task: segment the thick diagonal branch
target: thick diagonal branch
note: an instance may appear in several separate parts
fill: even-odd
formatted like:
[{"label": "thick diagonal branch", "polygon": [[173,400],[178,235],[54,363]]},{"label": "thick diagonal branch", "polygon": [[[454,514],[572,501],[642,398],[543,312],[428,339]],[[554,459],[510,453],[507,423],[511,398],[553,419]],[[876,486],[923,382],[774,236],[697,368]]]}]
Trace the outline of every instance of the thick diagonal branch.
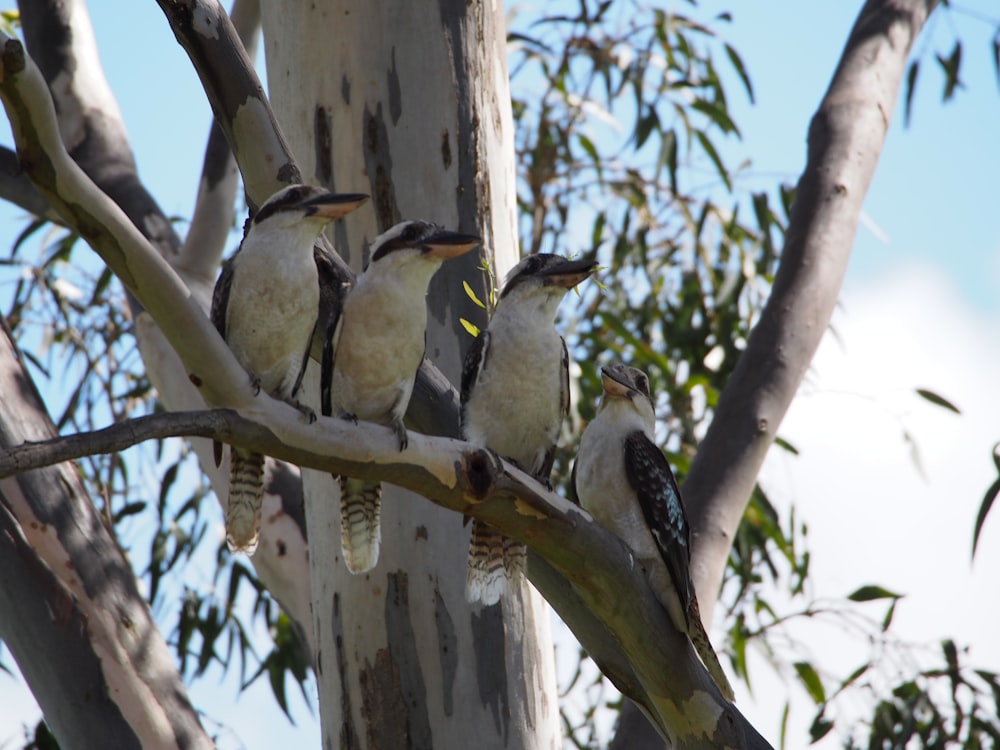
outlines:
[{"label": "thick diagonal branch", "polygon": [[688,474],[683,489],[696,539],[693,552],[692,571],[704,615],[709,621],[732,541],[769,447],[830,322],[853,245],[862,204],[878,162],[911,46],[938,0],[868,0],[857,19],[831,83],[809,128],[807,163],[797,188],[784,247],[771,295],[730,380],[722,393],[711,425]]},{"label": "thick diagonal branch", "polygon": [[310,468],[364,478],[381,479],[417,492],[443,507],[484,520],[506,534],[527,542],[539,558],[530,567],[531,580],[556,603],[561,615],[585,646],[594,648],[595,660],[622,691],[644,707],[661,731],[685,747],[759,747],[756,734],[735,708],[724,700],[684,637],[675,630],[647,584],[644,572],[620,540],[591,519],[588,514],[487,451],[453,439],[411,433],[409,447],[401,454],[391,428],[324,417],[309,425],[296,409],[262,395],[250,410],[158,415],[113,426],[103,431],[12,448],[0,455],[0,477],[56,460],[123,448],[140,440],[183,433],[215,437]]}]

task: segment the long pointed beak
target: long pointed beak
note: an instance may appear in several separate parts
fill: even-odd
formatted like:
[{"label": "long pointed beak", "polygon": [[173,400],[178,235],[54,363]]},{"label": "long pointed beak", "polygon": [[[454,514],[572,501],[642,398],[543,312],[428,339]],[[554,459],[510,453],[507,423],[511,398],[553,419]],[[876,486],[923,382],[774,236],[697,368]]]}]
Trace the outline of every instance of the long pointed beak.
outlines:
[{"label": "long pointed beak", "polygon": [[630,383],[624,382],[617,376],[615,369],[604,366],[601,370],[603,391],[607,394],[614,396],[619,396],[627,398],[631,398],[631,394],[634,389]]},{"label": "long pointed beak", "polygon": [[310,215],[319,216],[326,218],[331,221],[342,217],[361,206],[370,197],[366,194],[352,193],[343,194],[335,193],[325,193],[303,203]]},{"label": "long pointed beak", "polygon": [[567,289],[571,289],[591,275],[597,264],[597,260],[569,260],[557,266],[541,271],[546,278],[546,283]]},{"label": "long pointed beak", "polygon": [[424,239],[421,244],[424,249],[424,255],[444,260],[454,258],[464,254],[481,244],[481,238],[475,235],[442,230]]}]

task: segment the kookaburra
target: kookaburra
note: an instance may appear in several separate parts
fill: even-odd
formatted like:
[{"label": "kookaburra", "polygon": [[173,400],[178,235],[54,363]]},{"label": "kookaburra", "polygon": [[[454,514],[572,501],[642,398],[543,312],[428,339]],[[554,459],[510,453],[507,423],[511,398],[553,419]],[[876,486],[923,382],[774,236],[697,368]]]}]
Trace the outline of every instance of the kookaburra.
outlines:
[{"label": "kookaburra", "polygon": [[[256,389],[301,408],[295,398],[301,383],[318,314],[319,282],[312,247],[325,225],[359,207],[369,196],[359,194],[334,194],[318,187],[296,184],[283,188],[270,197],[253,217],[239,249],[224,266],[214,290],[210,318],[243,367],[248,371]],[[231,479],[226,514],[227,542],[231,550],[253,554],[259,542],[263,455],[235,448],[231,452]],[[216,442],[216,462],[221,461],[221,445]]]},{"label": "kookaburra", "polygon": [[[570,260],[555,254],[536,254],[526,257],[510,271],[487,329],[481,331],[467,354],[462,379],[462,436],[469,442],[490,449],[514,463],[541,482],[548,484],[558,435],[569,408],[568,355],[565,343],[554,327],[556,312],[565,294],[591,274],[597,262],[590,260]],[[525,570],[526,552],[524,544],[504,537],[497,531],[474,518],[469,553],[466,592],[468,601],[495,604]]]},{"label": "kookaburra", "polygon": [[[351,419],[368,421],[391,427],[396,432],[400,451],[407,447],[407,432],[403,422],[419,367],[424,357],[427,312],[425,299],[430,279],[445,260],[462,255],[480,244],[478,236],[443,230],[440,226],[424,221],[403,221],[377,237],[370,246],[371,261],[347,296],[333,335],[332,377],[322,392],[322,413]],[[377,564],[380,548],[380,505],[381,487],[380,482],[341,477],[341,538],[345,564],[352,573],[365,573]]]},{"label": "kookaburra", "polygon": [[650,585],[678,631],[688,636],[719,689],[728,700],[732,700],[733,692],[704,628],[690,574],[690,529],[679,490],[666,458],[654,441],[655,411],[648,378],[641,370],[619,364],[602,368],[603,397],[596,414],[583,433],[573,473],[576,493],[582,506],[601,524],[621,538],[631,549],[644,569]]}]

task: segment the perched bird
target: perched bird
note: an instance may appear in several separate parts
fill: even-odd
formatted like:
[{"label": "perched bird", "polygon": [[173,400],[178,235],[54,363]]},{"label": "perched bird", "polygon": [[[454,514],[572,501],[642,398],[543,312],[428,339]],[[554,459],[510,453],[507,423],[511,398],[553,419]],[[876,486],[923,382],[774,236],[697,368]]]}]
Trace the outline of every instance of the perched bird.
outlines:
[{"label": "perched bird", "polygon": [[[213,291],[211,320],[248,373],[256,389],[293,404],[314,420],[316,416],[294,399],[301,384],[318,314],[319,285],[312,247],[325,225],[359,207],[369,196],[359,194],[334,194],[318,187],[296,184],[283,188],[270,197],[253,216],[239,249],[225,265]],[[226,514],[227,543],[231,550],[253,554],[259,542],[263,455],[233,447],[231,453],[231,479]],[[215,443],[216,464],[221,461],[221,444]]]},{"label": "perched bird", "polygon": [[[430,279],[445,260],[462,255],[480,244],[478,236],[443,230],[440,226],[424,221],[403,221],[380,235],[371,243],[371,261],[347,296],[333,335],[331,373],[322,375],[321,407],[324,414],[378,423],[394,429],[401,452],[408,442],[404,419],[419,366],[424,358],[427,310],[425,298]],[[341,477],[341,542],[346,565],[352,573],[365,573],[377,564],[380,548],[380,508],[381,486],[377,481]]]},{"label": "perched bird", "polygon": [[678,631],[688,636],[716,684],[728,700],[733,700],[733,692],[702,623],[696,595],[690,576],[690,529],[679,490],[666,458],[654,441],[655,412],[647,375],[640,370],[619,364],[602,368],[603,397],[596,414],[583,433],[573,475],[576,493],[582,506],[601,524],[625,541],[643,566],[651,586]]},{"label": "perched bird", "polygon": [[[555,254],[533,254],[525,258],[511,270],[487,328],[479,334],[466,356],[462,379],[462,435],[467,441],[492,450],[548,485],[558,435],[569,410],[568,354],[565,343],[554,327],[556,312],[566,292],[590,276],[597,263],[591,260],[570,260]],[[495,604],[524,570],[527,552],[523,543],[509,539],[487,525],[473,519],[466,587],[467,600]]]}]

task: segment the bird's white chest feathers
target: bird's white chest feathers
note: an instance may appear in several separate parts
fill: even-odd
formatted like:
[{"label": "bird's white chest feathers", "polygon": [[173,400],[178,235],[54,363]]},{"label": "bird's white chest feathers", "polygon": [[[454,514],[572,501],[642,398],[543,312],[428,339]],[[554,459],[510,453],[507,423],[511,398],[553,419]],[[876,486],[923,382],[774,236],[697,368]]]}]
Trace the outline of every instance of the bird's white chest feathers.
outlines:
[{"label": "bird's white chest feathers", "polygon": [[463,432],[468,441],[486,447],[517,462],[525,470],[532,473],[539,471],[547,452],[556,442],[561,428],[562,351],[562,341],[551,322],[551,317],[539,321],[535,316],[519,314],[515,307],[513,313],[496,313],[489,327],[490,337],[489,350],[465,409]]},{"label": "bird's white chest feathers", "polygon": [[262,389],[275,396],[288,397],[302,363],[306,349],[309,345],[318,312],[319,298],[318,278],[310,242],[307,253],[287,251],[264,242],[243,247],[236,258],[226,315],[226,339],[241,365],[260,378]]},{"label": "bird's white chest feathers", "polygon": [[581,505],[603,526],[624,540],[648,571],[653,567],[665,568],[659,549],[648,528],[643,512],[636,495],[628,481],[625,468],[625,438],[633,432],[644,429],[641,419],[635,414],[627,404],[611,402],[599,412],[583,434],[576,463],[576,488]]},{"label": "bird's white chest feathers", "polygon": [[362,420],[378,422],[388,420],[394,407],[406,408],[425,349],[426,309],[426,292],[429,279],[438,266],[429,264],[415,264],[412,273],[364,274],[345,301],[336,348],[331,394],[334,412],[351,412]]}]

